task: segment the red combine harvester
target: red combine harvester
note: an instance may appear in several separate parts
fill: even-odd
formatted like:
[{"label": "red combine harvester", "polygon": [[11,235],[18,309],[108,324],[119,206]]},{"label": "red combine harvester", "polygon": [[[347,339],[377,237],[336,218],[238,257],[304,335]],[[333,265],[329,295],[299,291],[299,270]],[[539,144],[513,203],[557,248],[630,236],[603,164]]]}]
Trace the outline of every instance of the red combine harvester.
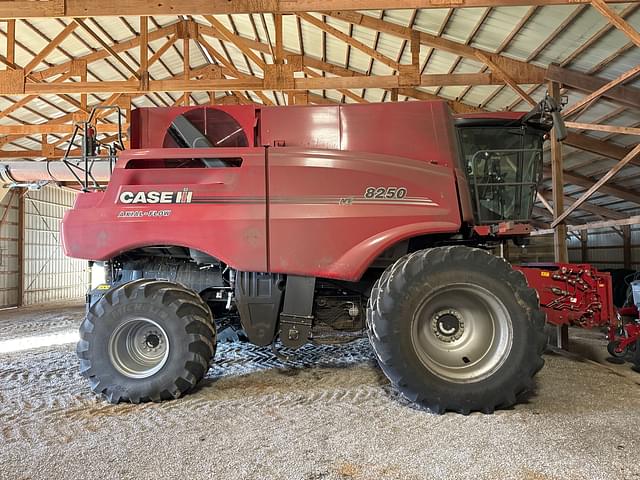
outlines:
[{"label": "red combine harvester", "polygon": [[138,109],[132,114],[131,151],[110,147],[104,156],[89,124],[82,125],[82,156],[46,166],[20,163],[6,166],[1,173],[6,182],[21,185],[37,180],[80,181],[83,189],[62,223],[63,246],[68,255],[101,263],[107,271],[107,282],[88,295],[88,310],[78,346],[81,368],[92,389],[112,402],[175,399],[195,386],[207,371],[216,348],[216,330],[229,326],[257,345],[295,349],[307,343],[344,343],[360,337],[365,328],[384,374],[408,398],[434,411],[487,412],[514,404],[543,364],[544,320],[536,292],[520,272],[486,250],[509,239],[521,244],[531,230],[528,224],[541,174],[543,142],[554,120],[560,138],[565,132],[556,104],[547,98],[530,114],[502,113],[453,117],[445,101],[355,105],[275,107],[237,106]]}]

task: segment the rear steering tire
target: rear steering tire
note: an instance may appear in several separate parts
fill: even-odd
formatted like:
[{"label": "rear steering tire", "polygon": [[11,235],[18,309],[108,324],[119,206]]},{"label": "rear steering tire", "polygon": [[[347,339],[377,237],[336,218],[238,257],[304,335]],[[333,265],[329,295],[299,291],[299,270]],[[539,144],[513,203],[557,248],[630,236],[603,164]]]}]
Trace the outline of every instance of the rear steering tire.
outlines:
[{"label": "rear steering tire", "polygon": [[196,293],[172,282],[147,279],[142,279],[119,286],[108,292],[90,309],[80,328],[80,339],[77,350],[81,366],[81,374],[88,379],[93,391],[104,396],[111,404],[126,401],[134,403],[175,399],[192,389],[205,375],[216,348],[216,331],[209,307]]},{"label": "rear steering tire", "polygon": [[523,275],[512,269],[506,261],[483,250],[461,246],[450,246],[419,251],[403,257],[385,271],[373,288],[368,311],[368,327],[369,337],[383,372],[406,398],[439,413],[449,410],[467,414],[473,411],[489,412],[515,404],[518,396],[533,386],[533,375],[543,366],[542,353],[548,340],[543,332],[544,314],[540,311],[537,293],[529,287]]}]

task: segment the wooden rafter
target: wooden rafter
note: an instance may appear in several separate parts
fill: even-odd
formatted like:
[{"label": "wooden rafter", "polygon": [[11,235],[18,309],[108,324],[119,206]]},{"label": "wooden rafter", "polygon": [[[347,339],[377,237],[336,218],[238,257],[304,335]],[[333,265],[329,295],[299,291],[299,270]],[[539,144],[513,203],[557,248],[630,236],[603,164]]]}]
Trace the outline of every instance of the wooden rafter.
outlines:
[{"label": "wooden rafter", "polygon": [[613,177],[632,160],[640,154],[640,143],[622,159],[613,167],[599,180],[591,187],[586,192],[582,194],[578,200],[554,220],[551,226],[554,227],[563,221],[570,213],[581,205],[603,185]]},{"label": "wooden rafter", "polygon": [[536,196],[538,201],[540,201],[548,212],[552,215],[553,215],[553,208],[543,194],[539,192],[537,192]]},{"label": "wooden rafter", "polygon": [[592,6],[598,10],[603,16],[617,28],[623,32],[636,46],[640,47],[640,33],[627,22],[618,14],[608,6],[604,0],[592,0],[591,2]]},{"label": "wooden rafter", "polygon": [[496,74],[500,76],[504,81],[507,84],[524,100],[532,106],[535,106],[537,103],[528,93],[524,91],[510,75],[493,61],[489,56],[477,51],[476,56]]},{"label": "wooden rafter", "polygon": [[[608,22],[602,27],[586,41],[581,44],[581,45],[562,61],[559,67],[566,67],[572,63],[577,58],[584,53],[596,43],[602,39],[606,35],[614,28],[615,28],[613,24]],[[626,7],[620,13],[620,17],[624,19],[626,17],[631,14],[640,7],[640,5],[632,3]]]},{"label": "wooden rafter", "polygon": [[261,58],[256,55],[243,38],[235,34],[226,27],[218,20],[214,17],[209,15],[204,18],[215,28],[224,39],[233,44],[245,55],[255,63],[260,68],[264,71],[265,67],[265,63]]},{"label": "wooden rafter", "polygon": [[[315,77],[307,73],[308,76],[313,78],[306,79],[307,83],[302,82],[298,82],[298,87],[303,88],[309,88],[309,86],[313,86],[319,80],[323,80],[325,72],[330,73],[329,70],[338,70],[344,68],[343,72],[331,74],[347,78],[347,80],[340,80],[342,79],[333,80],[328,76],[329,80],[322,84],[322,90],[330,89],[332,86],[337,87],[344,87],[339,90],[344,90],[353,95],[352,99],[356,101],[356,98],[363,98],[352,92],[348,88],[361,88],[365,87],[372,88],[379,88],[377,87],[370,87],[370,80],[352,80],[351,77],[366,77],[366,76],[349,68],[348,55],[345,66],[347,67],[334,66],[328,67],[329,63],[327,63],[325,58],[320,64],[323,68],[316,70]],[[533,70],[530,71],[525,69],[515,68],[522,66],[517,63],[510,62],[505,57],[497,56],[497,61],[494,57],[495,53],[487,52],[487,53],[493,61],[507,72],[513,74],[513,80],[515,84],[536,83],[539,79],[539,72]],[[394,84],[385,79],[381,88],[383,88],[388,91],[395,91],[395,94],[413,96],[413,98],[420,98],[427,99],[438,98],[438,97],[420,90],[414,87],[408,87],[398,88],[394,86]],[[474,76],[469,76],[465,78],[461,76],[457,77],[452,77],[454,84],[471,79],[474,79],[472,83],[476,85],[497,84],[502,84],[503,82],[497,78],[492,76],[491,74],[480,72],[481,75],[473,74]],[[239,37],[244,39],[245,45],[257,55],[258,55],[265,64],[267,63],[267,59],[264,57],[271,55],[268,45],[257,40],[246,39],[245,37]],[[243,93],[237,93],[237,96],[240,102],[252,102],[257,95],[264,103],[264,98],[268,98],[266,95],[267,91],[245,89]],[[242,74],[241,76],[236,66],[230,61],[230,66],[232,66],[235,72],[229,68],[223,68],[223,73],[227,78],[221,78],[216,80],[237,80],[248,79],[255,80],[251,75]],[[156,61],[161,57],[163,53],[173,47],[176,39],[175,33],[175,25],[169,26],[163,31],[169,34],[164,37],[170,39],[166,42],[170,42],[157,57]],[[201,78],[191,76],[187,77],[180,73],[173,73],[171,78],[156,81],[159,82],[163,81],[170,82],[177,80],[184,81],[183,85],[184,89],[191,86],[185,82],[197,83],[193,78]],[[331,103],[332,101],[316,95],[309,95],[309,101],[313,103]],[[91,53],[97,58],[101,53],[105,55],[101,58],[105,58],[110,61],[116,59],[110,52],[104,53],[104,49],[102,49]],[[425,85],[428,86],[435,85],[435,83],[441,81],[438,77],[425,75],[424,77]],[[112,43],[111,46],[113,50],[125,55],[129,55],[126,48],[120,50],[120,45],[122,42]],[[206,26],[209,30],[202,28],[202,31],[207,32],[208,35],[213,32],[216,38],[221,38],[222,36],[215,28]],[[473,107],[469,107],[459,102],[450,102],[451,104],[456,106],[461,112],[465,108],[473,109]],[[301,52],[291,51],[285,51],[283,45],[283,52],[277,55],[280,59],[282,55],[298,54]],[[308,68],[310,67],[315,69],[316,67],[311,66],[309,59],[303,57],[304,66]],[[429,40],[428,36],[420,35],[420,43],[423,45],[427,44],[425,39]],[[143,91],[138,90],[130,92],[134,97],[139,94],[147,93]],[[138,48],[140,45],[140,39],[133,39],[133,44],[138,43]],[[402,55],[400,54],[394,61],[398,64]],[[404,44],[408,41],[406,36],[400,35],[395,35],[404,38]],[[329,8],[332,2],[326,2],[324,8]],[[474,53],[474,57],[464,56],[460,56],[464,58],[473,58],[477,60],[477,57]],[[166,83],[170,86],[176,87],[178,83]],[[163,85],[159,83],[155,83],[154,85],[159,88]],[[57,68],[57,66],[52,67],[48,67],[42,71],[48,70],[51,68]],[[350,23],[349,29],[352,30],[354,24]],[[231,42],[225,39],[223,40],[227,45]],[[215,80],[217,79],[209,79],[205,77],[204,81]],[[240,68],[244,70],[244,66],[239,62]],[[233,28],[233,32],[234,36],[238,32]],[[376,30],[378,38],[381,30]],[[303,47],[301,39],[299,43],[302,50]],[[384,20],[380,20],[386,24],[391,23]],[[348,7],[331,7],[343,9]],[[149,32],[150,39],[153,33],[154,32]],[[388,82],[388,86],[384,86],[384,82]],[[248,95],[249,92],[255,92],[255,94]],[[473,51],[478,50],[474,47],[471,47]],[[301,31],[298,29],[298,35],[301,35]],[[247,68],[251,69],[251,65],[249,63]],[[357,87],[352,85],[362,85],[362,87]],[[279,42],[276,41],[275,47],[277,47]],[[416,32],[410,28],[408,30],[412,32]],[[216,50],[220,50],[220,47],[216,46]],[[172,90],[170,91],[180,92],[180,90]],[[455,45],[449,45],[452,48],[457,46]],[[132,80],[130,76],[126,81]],[[163,38],[160,35],[155,38]],[[134,62],[128,62],[131,64],[135,64],[135,60]],[[96,82],[84,82],[86,83],[98,83]],[[254,38],[258,39],[257,33]],[[34,74],[38,74],[41,72],[34,72]],[[85,91],[79,93],[90,93]],[[324,37],[326,32],[322,32]],[[246,56],[244,51],[242,56]],[[539,70],[544,72],[544,68]],[[60,70],[61,74],[65,70]],[[129,88],[126,84],[124,88]],[[390,32],[381,32],[385,34]],[[139,82],[130,82],[134,84]],[[234,90],[234,92],[239,92],[238,90]],[[457,43],[449,41],[453,44]],[[149,61],[153,60],[153,56]],[[529,75],[533,71],[533,75]],[[63,87],[67,89],[71,87]],[[157,90],[159,92],[165,90]],[[530,97],[530,93],[526,92]],[[143,70],[141,65],[140,70]],[[459,43],[456,45],[463,45]],[[106,39],[107,37],[101,37]],[[340,93],[345,94],[342,91]],[[82,84],[83,82],[78,82]]]},{"label": "wooden rafter", "polygon": [[[486,76],[476,76],[472,83],[477,83],[475,82],[484,83],[491,83],[497,81]],[[470,77],[459,77],[457,82],[454,76],[453,83],[460,83],[468,81]],[[429,80],[429,76],[425,78],[427,86],[436,82],[437,76]],[[122,90],[130,91],[131,87],[126,84],[121,84]],[[124,51],[126,49],[118,48],[120,44],[115,44],[112,49],[116,52],[116,49],[120,51]],[[98,58],[103,58],[100,52],[94,52],[93,57],[97,59]],[[134,46],[136,42],[128,41],[126,47],[130,48]],[[162,46],[162,51],[170,46],[169,45]],[[261,46],[263,45],[255,42],[253,46],[259,45]],[[151,61],[158,57],[157,56],[152,57]],[[66,86],[63,88],[70,88],[72,87]],[[87,87],[87,89],[92,89],[92,87]],[[167,33],[171,30],[167,31],[162,33]],[[175,25],[173,28],[175,32]],[[156,32],[156,38],[158,38],[157,34]],[[103,84],[104,86],[109,84]],[[151,37],[152,34],[148,35]],[[53,72],[47,72],[50,73],[55,73]],[[96,53],[99,55],[94,55]],[[394,85],[390,86],[393,87]]]},{"label": "wooden rafter", "polygon": [[78,25],[73,22],[69,24],[40,51],[24,68],[25,75],[30,73],[55,49],[73,32]]},{"label": "wooden rafter", "polygon": [[[521,18],[515,26],[503,40],[495,51],[496,54],[501,54],[509,46],[511,42],[534,15],[537,11],[538,7],[532,5]],[[496,88],[493,93],[486,97],[480,107],[485,108],[496,96],[500,94],[505,87],[501,86]],[[462,101],[473,86],[469,86],[459,95],[459,99]],[[482,70],[483,72],[488,70],[488,66],[484,66]]]},{"label": "wooden rafter", "polygon": [[[614,210],[591,203],[584,202],[576,209],[599,216],[606,219],[619,219],[626,218],[627,215]],[[563,199],[564,206],[572,206],[577,200],[564,194]],[[539,198],[543,204],[543,206],[546,201],[548,206],[548,200],[553,200],[552,195],[548,193],[543,193]]]},{"label": "wooden rafter", "polygon": [[625,156],[630,151],[627,148],[608,142],[603,141],[589,136],[572,132],[569,132],[567,137],[564,142],[564,143],[573,147],[612,159],[619,160]]},{"label": "wooden rafter", "polygon": [[80,26],[95,40],[115,59],[120,63],[135,77],[139,79],[139,75],[137,71],[127,62],[121,57],[116,50],[115,50],[96,33],[93,29],[88,26],[83,19],[79,18],[74,18],[74,21]]},{"label": "wooden rafter", "polygon": [[[419,36],[421,44],[479,62],[478,54],[483,54],[496,64],[518,84],[534,84],[544,82],[545,69],[525,62],[498,55],[492,52],[456,42],[440,36],[433,35],[420,31]],[[401,25],[366,15],[348,11],[330,11],[329,15],[350,23],[371,29],[375,31],[391,35],[401,38],[410,39],[415,30]]]},{"label": "wooden rafter", "polygon": [[610,90],[628,81],[640,73],[640,65],[637,65],[604,85],[597,90],[586,96],[563,111],[563,116],[568,117],[573,114],[576,113],[589,105]]},{"label": "wooden rafter", "polygon": [[306,22],[333,36],[338,39],[343,41],[352,47],[358,49],[372,58],[386,65],[395,71],[399,70],[399,64],[394,60],[382,54],[375,49],[357,40],[334,27],[329,25],[321,20],[310,14],[306,13],[299,13],[296,15]]},{"label": "wooden rafter", "polygon": [[[565,4],[568,0],[369,0],[365,2],[348,0],[241,0],[235,1],[183,0],[179,2],[144,2],[140,1],[118,2],[107,2],[103,0],[62,0],[35,2],[28,0],[17,0],[0,4],[0,18],[116,16],[165,15],[185,15],[255,13],[267,13],[271,12],[286,13],[317,11],[324,9],[358,10],[366,7],[373,10],[419,8],[429,9],[434,8],[491,7],[503,6],[542,5],[556,5]],[[607,3],[623,3],[629,0],[607,0]],[[592,0],[571,0],[572,3],[588,3]]]},{"label": "wooden rafter", "polygon": [[[59,83],[25,83],[23,87],[6,93],[13,95],[71,94],[96,93],[119,93],[141,94],[147,92],[181,92],[186,90],[193,91],[225,91],[238,89],[257,90],[273,90],[273,86],[266,86],[262,78],[253,76],[242,83],[235,79],[201,80],[202,81],[169,79],[150,80],[148,90],[141,90],[138,81],[132,80],[92,81],[63,82]],[[296,78],[291,88],[276,88],[295,90],[352,88],[378,88],[387,89],[403,87],[398,75],[379,75],[373,76],[363,75],[348,77],[326,77],[314,79]],[[429,74],[420,76],[416,86],[465,85],[489,85],[502,84],[502,82],[487,74],[466,74],[462,73],[453,75],[439,74]],[[136,79],[140,75],[136,72]]]},{"label": "wooden rafter", "polygon": [[[110,51],[103,48],[69,61],[61,63],[33,73],[32,76],[35,81],[42,81],[54,76],[64,73],[71,69],[74,61],[77,62],[79,61],[89,63],[108,58],[112,55]],[[149,31],[148,40],[150,42],[175,34],[177,26],[179,22]],[[135,48],[139,48],[140,37],[136,36],[130,40],[119,42],[110,46],[112,51],[119,53]]]},{"label": "wooden rafter", "polygon": [[[629,189],[608,183],[601,186],[599,190],[600,193],[608,195],[640,205],[640,193]],[[567,183],[587,189],[591,188],[597,180],[577,174],[577,173],[565,170],[563,174],[564,179]],[[551,177],[551,169],[545,169],[544,173],[547,178]]]},{"label": "wooden rafter", "polygon": [[[238,70],[229,59],[221,54],[200,34],[197,38],[198,43],[203,46],[214,59],[224,66],[227,71],[222,71],[233,78],[251,78],[251,76],[243,73]],[[273,103],[262,91],[256,91],[256,94],[265,105],[273,105]]]},{"label": "wooden rafter", "polygon": [[595,124],[586,123],[570,122],[565,122],[565,125],[570,128],[585,130],[600,131],[619,134],[634,135],[640,135],[640,128],[636,128],[630,127],[613,125]]},{"label": "wooden rafter", "polygon": [[[38,98],[38,95],[30,95],[23,98],[15,102],[10,106],[0,111],[0,118],[2,118],[9,115],[15,111],[23,107],[32,101]],[[55,80],[61,82],[66,80],[71,77],[71,73],[66,73]]]},{"label": "wooden rafter", "polygon": [[[566,86],[585,92],[593,92],[605,86],[610,81],[593,75],[589,75],[569,69],[560,67],[556,65],[551,65],[547,68],[546,75],[547,79],[556,81]],[[629,107],[640,108],[640,89],[619,84],[620,85],[610,88],[601,95]]]},{"label": "wooden rafter", "polygon": [[[351,99],[358,103],[370,103],[362,97],[346,89],[336,89],[346,97]],[[314,71],[307,67],[305,67],[304,72],[312,78],[323,78],[320,74]]]},{"label": "wooden rafter", "polygon": [[[640,224],[640,216],[634,216],[619,220],[609,220],[592,222],[575,225],[567,225],[567,231],[571,232],[594,229],[609,228],[627,225],[635,225]],[[548,235],[553,233],[554,229],[542,229],[532,232],[532,236]]]}]

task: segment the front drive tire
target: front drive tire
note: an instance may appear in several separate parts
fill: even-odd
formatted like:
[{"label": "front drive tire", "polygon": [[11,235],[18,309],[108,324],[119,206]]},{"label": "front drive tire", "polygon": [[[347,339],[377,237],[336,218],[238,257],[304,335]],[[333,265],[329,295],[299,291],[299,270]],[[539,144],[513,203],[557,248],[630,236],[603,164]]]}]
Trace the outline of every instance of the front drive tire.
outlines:
[{"label": "front drive tire", "polygon": [[81,325],[77,353],[80,360],[80,373],[87,378],[93,391],[104,396],[111,404],[126,401],[134,403],[175,399],[192,389],[205,375],[216,348],[216,332],[209,306],[195,293],[173,282],[143,279],[121,285],[106,293],[89,311]]},{"label": "front drive tire", "polygon": [[534,376],[543,365],[542,353],[548,340],[544,332],[544,314],[540,311],[537,292],[529,287],[523,274],[512,269],[506,261],[483,250],[461,246],[448,246],[419,251],[405,256],[387,269],[373,288],[367,314],[369,338],[382,369],[393,385],[408,399],[438,413],[449,410],[467,414],[473,411],[492,413],[495,409],[508,407],[516,403],[518,395],[532,388]]}]

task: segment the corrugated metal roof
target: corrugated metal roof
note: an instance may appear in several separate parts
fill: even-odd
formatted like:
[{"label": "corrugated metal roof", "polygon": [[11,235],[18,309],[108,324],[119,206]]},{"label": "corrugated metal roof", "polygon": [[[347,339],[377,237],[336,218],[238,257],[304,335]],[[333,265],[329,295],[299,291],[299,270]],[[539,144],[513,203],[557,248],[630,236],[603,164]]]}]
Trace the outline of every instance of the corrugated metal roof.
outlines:
[{"label": "corrugated metal roof", "polygon": [[[607,20],[594,9],[585,5],[558,5],[541,7],[511,7],[414,10],[361,11],[365,15],[414,29],[515,59],[530,62],[541,67],[556,64],[606,79],[612,79],[640,64],[640,50],[620,31],[612,27],[595,42],[591,38],[607,25]],[[300,53],[362,74],[389,75],[393,73],[391,68],[305,21],[289,15],[283,17],[284,46],[286,50]],[[506,85],[421,87],[417,90],[491,110],[529,109],[516,93]],[[25,65],[73,20],[67,19],[32,19],[27,21],[17,20],[15,64]],[[393,60],[408,64],[411,57],[408,42],[404,39],[326,16],[326,23]],[[80,95],[44,95],[0,119],[0,124],[38,124],[76,110],[70,100],[80,101]],[[480,62],[422,44],[419,61],[426,74],[473,73],[487,70]],[[217,20],[242,37],[270,45],[275,39],[274,17],[268,14],[217,15]],[[82,28],[78,27],[36,67],[36,71],[86,55],[101,48],[100,44]],[[625,108],[613,101],[601,99],[576,117],[576,121],[631,126],[640,124],[639,111]],[[139,18],[135,17],[100,17],[83,20],[92,30],[109,44],[130,40],[137,34]],[[565,146],[567,170],[574,168],[583,176],[597,176],[614,164],[613,160]],[[260,69],[234,45],[203,32],[205,39],[242,74],[261,74]],[[152,78],[161,79],[180,74],[183,64],[183,41],[176,41],[149,70]],[[125,80],[132,74],[115,58],[109,57],[89,63],[89,81]],[[133,106],[171,105],[180,99],[181,93],[153,93],[132,99]],[[630,164],[614,178],[614,183],[632,190],[640,185],[640,167]],[[596,132],[583,132],[588,136],[630,148],[637,143],[637,137]],[[610,4],[611,9],[626,16],[626,21],[636,28],[640,28],[640,8],[633,4]],[[622,211],[637,211],[637,205],[606,195],[592,199],[593,203]],[[39,149],[39,134],[15,140],[4,145],[4,150]],[[192,69],[208,64],[211,60],[208,54],[192,40],[189,59]],[[351,90],[366,101],[390,100],[389,91],[374,88]],[[187,17],[160,16],[151,18],[150,30],[174,23]],[[119,54],[122,60],[134,68],[138,68],[139,52],[137,47]],[[332,101],[355,101],[335,90],[310,92]],[[520,85],[537,101],[546,93],[544,86]],[[264,92],[267,98],[279,105],[287,101],[281,92]],[[566,89],[570,106],[585,96],[584,92]],[[20,97],[0,95],[0,108],[5,109]],[[210,101],[205,91],[191,94],[192,102],[203,103]],[[153,52],[164,45],[168,36],[149,42]],[[566,195],[577,195],[585,188],[567,185]],[[109,96],[103,94],[88,96],[89,104],[100,102]],[[260,102],[260,98],[253,92],[244,92],[249,100]],[[192,19],[203,25],[210,25],[204,17],[195,15]],[[273,62],[270,53],[256,52],[268,63]],[[0,23],[0,33],[6,37],[6,23]],[[640,78],[626,83],[640,88]],[[412,100],[401,95],[398,100]],[[59,136],[50,135],[51,142]],[[597,219],[589,213],[587,219]],[[589,48],[581,49],[589,41]]]}]

